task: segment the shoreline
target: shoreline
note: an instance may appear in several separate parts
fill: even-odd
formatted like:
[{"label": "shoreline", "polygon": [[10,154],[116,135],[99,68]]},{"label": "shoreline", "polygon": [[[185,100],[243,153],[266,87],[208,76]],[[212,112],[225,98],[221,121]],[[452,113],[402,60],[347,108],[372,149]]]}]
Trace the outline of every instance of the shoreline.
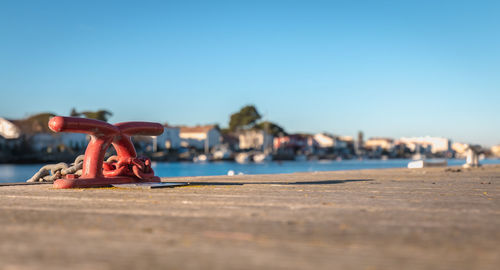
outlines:
[{"label": "shoreline", "polygon": [[[203,163],[181,162],[155,162],[153,167],[157,175],[161,177],[184,177],[207,176],[221,176],[234,174],[255,175],[270,175],[288,173],[314,172],[337,171],[375,169],[407,168],[409,160],[401,159],[395,160],[365,160],[361,161],[357,160],[329,161],[295,161],[277,162],[253,163],[240,164],[236,162],[217,162]],[[0,164],[0,183],[11,182],[23,182],[28,179],[46,164],[23,164],[19,165],[5,164]],[[448,168],[465,164],[464,160],[448,160],[447,166],[442,168]],[[492,159],[490,160],[483,160],[483,165],[500,164],[500,159]]]},{"label": "shoreline", "polygon": [[500,262],[500,232],[500,165],[487,165],[476,169],[450,170],[446,168],[402,169],[370,169],[364,170],[262,175],[161,178],[168,182],[191,182],[191,186],[157,189],[108,188],[57,190],[48,185],[26,185],[0,186],[0,240],[0,268],[87,269],[254,269],[258,268],[277,269],[496,269]]}]

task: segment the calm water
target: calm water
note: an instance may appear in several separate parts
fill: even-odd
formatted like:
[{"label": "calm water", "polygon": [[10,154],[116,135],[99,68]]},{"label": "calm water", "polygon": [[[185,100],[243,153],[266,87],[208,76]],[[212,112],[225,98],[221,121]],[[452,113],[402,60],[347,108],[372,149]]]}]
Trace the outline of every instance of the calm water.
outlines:
[{"label": "calm water", "polygon": [[[162,177],[189,176],[226,175],[231,169],[236,174],[240,173],[247,174],[267,174],[286,173],[303,172],[326,171],[367,169],[390,168],[405,168],[410,160],[397,159],[395,160],[356,160],[334,161],[305,161],[301,162],[297,161],[272,162],[259,164],[252,163],[246,164],[239,164],[235,162],[194,163],[186,162],[158,163],[154,163],[153,166],[157,175]],[[0,164],[0,182],[23,182],[30,178],[44,164],[15,165],[9,164]],[[480,161],[483,164],[500,164],[500,159],[489,159]],[[447,161],[450,166],[463,164],[464,160],[452,160]]]}]

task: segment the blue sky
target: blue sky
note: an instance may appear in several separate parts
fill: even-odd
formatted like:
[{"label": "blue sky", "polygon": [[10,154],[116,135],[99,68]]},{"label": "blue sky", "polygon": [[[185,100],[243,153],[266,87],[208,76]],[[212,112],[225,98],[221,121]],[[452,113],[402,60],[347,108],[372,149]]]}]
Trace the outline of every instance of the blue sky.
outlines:
[{"label": "blue sky", "polygon": [[275,121],[291,132],[328,132],[344,135],[355,135],[360,129],[368,136],[444,136],[459,141],[491,145],[500,143],[500,30],[500,1],[187,1],[13,1],[0,0],[0,117],[19,118],[45,110],[66,116],[73,106],[80,110],[108,109],[114,113],[111,122],[142,120],[186,124],[218,123],[226,127],[230,114],[247,104],[255,104],[267,120]]}]

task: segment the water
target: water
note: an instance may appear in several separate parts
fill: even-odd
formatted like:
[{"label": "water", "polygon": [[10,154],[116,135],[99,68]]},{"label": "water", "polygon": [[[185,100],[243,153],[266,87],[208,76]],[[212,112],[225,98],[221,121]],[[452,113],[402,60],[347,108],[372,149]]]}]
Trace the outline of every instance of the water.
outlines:
[{"label": "water", "polygon": [[[192,176],[202,176],[225,175],[231,170],[236,174],[240,173],[247,174],[268,174],[321,171],[353,170],[364,169],[399,168],[405,168],[410,160],[402,159],[393,159],[389,160],[355,160],[333,161],[294,161],[272,162],[257,164],[254,163],[240,164],[233,162],[193,163],[189,162],[154,162],[153,167],[157,175],[161,177]],[[0,182],[24,182],[40,169],[44,164],[15,165],[11,164],[0,164]],[[451,166],[464,164],[465,160],[450,159],[447,164]],[[488,159],[480,161],[483,164],[500,164],[500,159]]]}]

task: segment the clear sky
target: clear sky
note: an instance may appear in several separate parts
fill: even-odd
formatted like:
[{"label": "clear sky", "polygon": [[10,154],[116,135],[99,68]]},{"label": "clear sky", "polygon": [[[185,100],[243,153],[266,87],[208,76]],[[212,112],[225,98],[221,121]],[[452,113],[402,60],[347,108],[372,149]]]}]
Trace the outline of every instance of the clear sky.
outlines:
[{"label": "clear sky", "polygon": [[0,0],[0,117],[19,118],[45,110],[66,116],[74,106],[78,110],[108,109],[115,114],[109,121],[145,120],[179,124],[218,123],[226,127],[230,114],[247,104],[255,104],[267,120],[276,122],[291,132],[329,132],[341,135],[355,135],[360,129],[368,136],[445,136],[457,141],[481,143],[487,145],[500,144],[500,1],[411,1],[407,0],[377,1],[185,1],[42,1]]}]

